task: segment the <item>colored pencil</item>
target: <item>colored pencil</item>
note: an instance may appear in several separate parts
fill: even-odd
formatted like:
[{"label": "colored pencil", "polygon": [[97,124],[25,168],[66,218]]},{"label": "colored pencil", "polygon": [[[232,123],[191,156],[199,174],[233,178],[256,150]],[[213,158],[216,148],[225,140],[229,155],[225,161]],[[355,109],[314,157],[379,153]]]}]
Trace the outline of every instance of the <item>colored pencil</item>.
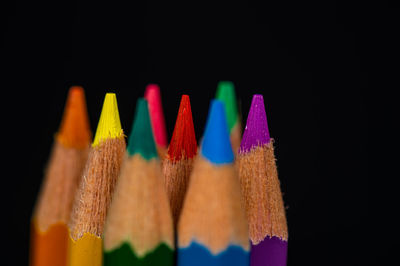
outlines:
[{"label": "colored pencil", "polygon": [[234,155],[231,147],[223,103],[214,99],[211,104],[204,135],[201,143],[200,152],[196,158],[188,189],[178,225],[178,266],[192,266],[203,265],[212,266],[216,265],[245,266],[249,265],[249,252],[250,246],[248,236],[248,227],[244,208],[241,203],[240,196],[240,186],[236,170],[234,166]]},{"label": "colored pencil", "polygon": [[87,157],[90,145],[91,135],[83,88],[75,86],[70,88],[60,128],[55,138],[51,154],[37,203],[32,218],[30,264],[32,266],[65,266],[66,264],[68,237],[68,229],[67,225],[71,210],[74,197]]},{"label": "colored pencil", "polygon": [[107,93],[104,102],[94,141],[93,141],[86,166],[83,175],[75,200],[69,224],[70,231],[68,252],[69,266],[98,266],[102,265],[102,237],[105,219],[109,205],[111,201],[115,183],[119,174],[121,165],[124,157],[126,146],[123,131],[121,127],[116,97],[115,93]]},{"label": "colored pencil", "polygon": [[168,150],[167,155],[163,162],[163,173],[165,185],[169,200],[174,221],[174,226],[176,227],[183,203],[189,181],[189,179],[193,166],[193,159],[197,152],[197,145],[191,110],[190,99],[188,95],[183,95],[181,100],[176,122],[172,137]]},{"label": "colored pencil", "polygon": [[148,102],[151,121],[153,133],[158,152],[161,158],[163,159],[167,149],[168,144],[166,128],[165,121],[162,104],[160,89],[158,85],[154,84],[150,84],[146,87],[145,94],[145,98]]},{"label": "colored pencil", "polygon": [[104,235],[104,266],[144,265],[161,265],[172,266],[174,262],[174,245],[173,224],[168,201],[163,182],[161,168],[152,132],[147,101],[142,98],[138,100],[136,112],[131,134],[129,138],[126,157],[116,187],[115,192],[106,223]]},{"label": "colored pencil", "polygon": [[249,226],[249,235],[252,245],[251,256],[251,266],[285,266],[287,257],[287,247],[288,233],[284,205],[280,188],[274,153],[273,141],[270,137],[265,110],[263,96],[254,94],[241,144],[240,151],[237,160],[242,193],[244,199]]},{"label": "colored pencil", "polygon": [[241,138],[241,121],[238,110],[238,106],[237,101],[234,84],[229,81],[220,81],[217,86],[216,99],[220,100],[224,103],[225,111],[227,118],[228,127],[231,141],[234,154],[237,154],[238,150],[240,146]]}]

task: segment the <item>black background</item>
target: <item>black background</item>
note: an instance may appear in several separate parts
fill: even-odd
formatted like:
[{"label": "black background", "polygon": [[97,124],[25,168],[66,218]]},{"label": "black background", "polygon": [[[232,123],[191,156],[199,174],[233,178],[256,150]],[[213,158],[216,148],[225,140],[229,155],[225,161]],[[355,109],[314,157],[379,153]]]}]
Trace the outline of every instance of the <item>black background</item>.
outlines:
[{"label": "black background", "polygon": [[72,85],[82,85],[85,89],[92,130],[95,131],[105,92],[116,91],[122,125],[129,136],[136,100],[143,95],[145,86],[150,82],[158,83],[161,88],[169,138],[172,133],[181,94],[190,94],[197,138],[201,136],[209,104],[219,80],[231,80],[235,83],[245,122],[253,93],[260,93],[264,95],[270,131],[276,142],[276,156],[287,213],[289,232],[289,265],[373,265],[376,259],[373,254],[366,254],[367,186],[367,115],[363,95],[368,86],[368,70],[366,66],[368,13],[357,3],[286,1],[223,3],[198,1],[181,3],[141,1],[44,1],[16,1],[3,8],[2,53],[2,98],[3,118],[8,123],[1,127],[9,132],[5,144],[12,144],[12,149],[7,150],[7,166],[13,171],[3,177],[6,183],[3,195],[7,199],[4,219],[8,222],[6,233],[10,249],[5,259],[7,265],[26,265],[28,260],[29,222],[53,139],[53,135],[58,129],[68,88]]}]

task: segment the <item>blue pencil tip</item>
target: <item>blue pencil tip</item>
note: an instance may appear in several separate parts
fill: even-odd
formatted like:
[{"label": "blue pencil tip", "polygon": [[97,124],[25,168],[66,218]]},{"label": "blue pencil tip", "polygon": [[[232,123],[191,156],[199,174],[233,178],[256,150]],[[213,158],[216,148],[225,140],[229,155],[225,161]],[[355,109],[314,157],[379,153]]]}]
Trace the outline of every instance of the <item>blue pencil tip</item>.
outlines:
[{"label": "blue pencil tip", "polygon": [[234,158],[229,135],[228,127],[225,114],[224,106],[222,102],[218,100],[212,100],[211,103],[207,120],[206,127],[204,133],[201,147],[201,151],[202,155],[210,161],[215,164],[225,164],[233,162]]}]

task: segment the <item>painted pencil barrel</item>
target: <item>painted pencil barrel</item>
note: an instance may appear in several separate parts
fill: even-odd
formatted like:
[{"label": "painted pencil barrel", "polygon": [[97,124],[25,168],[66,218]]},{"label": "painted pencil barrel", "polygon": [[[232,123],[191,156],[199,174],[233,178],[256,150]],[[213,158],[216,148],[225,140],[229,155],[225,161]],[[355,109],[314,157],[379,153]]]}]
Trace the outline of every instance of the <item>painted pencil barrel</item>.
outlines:
[{"label": "painted pencil barrel", "polygon": [[250,259],[250,265],[265,266],[273,265],[276,266],[286,266],[287,258],[287,252],[288,242],[281,239],[277,237],[266,237],[265,239],[256,245],[252,245]]},{"label": "painted pencil barrel", "polygon": [[31,229],[31,249],[30,266],[65,266],[67,261],[68,232],[67,226],[63,223],[58,223],[50,226],[45,232],[41,232],[35,222],[32,222]]},{"label": "painted pencil barrel", "polygon": [[90,233],[85,233],[82,237],[75,241],[72,237],[69,237],[68,256],[68,266],[102,266],[102,239]]},{"label": "painted pencil barrel", "polygon": [[203,245],[196,242],[192,242],[188,247],[184,248],[180,248],[178,251],[178,265],[182,265],[201,266],[207,265],[208,266],[241,266],[249,264],[249,252],[241,247],[236,245],[232,245],[228,246],[225,250],[217,254],[213,254],[205,247]]},{"label": "painted pencil barrel", "polygon": [[104,252],[104,266],[126,266],[131,265],[146,266],[157,265],[170,266],[174,265],[174,260],[173,258],[174,254],[172,249],[163,243],[157,246],[154,250],[149,252],[143,256],[137,256],[134,251],[130,244],[125,242],[120,246],[113,250]]}]

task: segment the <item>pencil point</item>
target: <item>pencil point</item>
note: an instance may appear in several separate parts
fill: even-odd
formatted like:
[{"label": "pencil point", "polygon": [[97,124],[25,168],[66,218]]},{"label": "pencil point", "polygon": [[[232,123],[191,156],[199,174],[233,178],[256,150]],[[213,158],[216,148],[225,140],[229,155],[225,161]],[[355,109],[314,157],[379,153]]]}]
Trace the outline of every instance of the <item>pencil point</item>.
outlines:
[{"label": "pencil point", "polygon": [[190,158],[194,157],[197,151],[197,145],[193,123],[191,107],[190,103],[190,99],[188,95],[182,95],[181,101],[175,126],[174,130],[168,150],[168,154],[170,159],[175,160],[180,160],[183,154],[184,154],[186,158]]},{"label": "pencil point", "polygon": [[251,148],[256,146],[263,145],[270,142],[270,138],[265,109],[263,96],[260,94],[254,94],[253,97],[244,132],[242,140],[240,147],[240,153],[248,152]]},{"label": "pencil point", "polygon": [[218,100],[212,100],[204,134],[201,147],[201,151],[203,156],[213,163],[218,164],[232,163],[234,158],[229,135],[225,114],[224,107],[222,102]]},{"label": "pencil point", "polygon": [[152,131],[148,107],[148,102],[143,98],[139,98],[137,102],[134,120],[131,133],[129,137],[127,151],[130,156],[132,156],[137,153],[141,154],[143,158],[149,160],[158,156]]},{"label": "pencil point", "polygon": [[69,91],[67,101],[66,103],[62,120],[58,133],[56,135],[57,140],[65,146],[68,147],[80,148],[80,149],[88,147],[90,143],[91,139],[91,135],[88,116],[86,105],[85,96],[83,88],[78,86],[72,86]]},{"label": "pencil point", "polygon": [[165,120],[162,105],[161,95],[159,86],[155,84],[149,84],[146,88],[144,97],[148,102],[151,122],[155,143],[159,146],[166,148],[168,144],[167,142],[166,129]]},{"label": "pencil point", "polygon": [[217,88],[216,99],[220,100],[224,103],[225,111],[227,118],[227,120],[229,132],[232,132],[231,131],[238,121],[239,117],[238,113],[237,102],[234,85],[231,81],[220,81],[218,84]]},{"label": "pencil point", "polygon": [[117,138],[123,136],[123,129],[122,131],[120,120],[118,108],[117,101],[115,93],[107,93],[105,97],[100,118],[98,124],[95,137],[92,146],[95,147],[101,142],[109,138]]}]

